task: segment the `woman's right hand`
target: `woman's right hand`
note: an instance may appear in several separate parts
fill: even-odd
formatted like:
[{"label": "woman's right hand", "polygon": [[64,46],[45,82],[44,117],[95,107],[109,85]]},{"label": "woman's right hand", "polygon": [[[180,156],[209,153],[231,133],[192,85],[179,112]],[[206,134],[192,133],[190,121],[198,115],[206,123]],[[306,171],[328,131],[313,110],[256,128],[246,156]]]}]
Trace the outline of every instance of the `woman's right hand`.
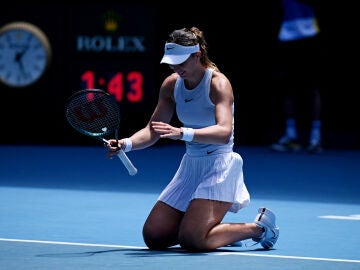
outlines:
[{"label": "woman's right hand", "polygon": [[105,145],[103,146],[107,147],[108,151],[107,153],[107,157],[111,159],[120,152],[119,151],[119,150],[124,148],[124,141],[121,139],[122,140],[110,139],[106,141],[108,142],[103,144]]}]

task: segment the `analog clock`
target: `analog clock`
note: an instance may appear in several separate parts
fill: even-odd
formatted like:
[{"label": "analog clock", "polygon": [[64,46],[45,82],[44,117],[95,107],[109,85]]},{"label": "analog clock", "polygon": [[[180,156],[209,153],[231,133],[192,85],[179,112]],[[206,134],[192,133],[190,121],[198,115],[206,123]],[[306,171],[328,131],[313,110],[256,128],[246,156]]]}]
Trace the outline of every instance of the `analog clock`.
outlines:
[{"label": "analog clock", "polygon": [[46,35],[36,26],[28,22],[19,22],[21,21],[7,24],[0,28],[0,82],[1,82],[11,87],[19,88],[28,86],[36,82],[44,73],[48,67],[51,59],[51,48],[50,43]]}]

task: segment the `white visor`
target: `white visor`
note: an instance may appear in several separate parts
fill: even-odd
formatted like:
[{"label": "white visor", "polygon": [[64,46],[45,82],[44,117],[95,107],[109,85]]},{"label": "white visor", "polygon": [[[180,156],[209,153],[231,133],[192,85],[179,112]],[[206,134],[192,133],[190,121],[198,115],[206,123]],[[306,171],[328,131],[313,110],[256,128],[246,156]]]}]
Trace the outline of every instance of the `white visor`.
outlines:
[{"label": "white visor", "polygon": [[165,46],[164,51],[164,55],[160,63],[164,63],[172,65],[177,65],[182,63],[186,61],[192,53],[194,53],[200,51],[200,48],[198,44],[193,46],[184,46],[174,43],[166,43]]}]

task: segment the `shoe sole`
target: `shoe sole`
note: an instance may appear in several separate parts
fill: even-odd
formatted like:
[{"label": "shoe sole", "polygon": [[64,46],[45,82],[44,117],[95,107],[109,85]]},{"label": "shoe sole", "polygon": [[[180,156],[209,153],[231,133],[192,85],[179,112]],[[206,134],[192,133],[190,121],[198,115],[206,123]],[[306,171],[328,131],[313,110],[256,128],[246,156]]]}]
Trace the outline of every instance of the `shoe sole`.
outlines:
[{"label": "shoe sole", "polygon": [[279,236],[279,228],[276,227],[274,230],[271,230],[274,235],[274,237],[270,239],[267,239],[263,241],[260,241],[260,244],[264,247],[262,248],[268,249],[272,248],[275,244],[276,243]]},{"label": "shoe sole", "polygon": [[[279,236],[279,228],[277,227],[272,228],[274,229],[270,229],[271,231],[274,235],[272,238],[261,241],[262,240],[259,241],[263,248],[268,249],[272,248],[275,244]],[[256,222],[260,222],[264,224],[269,228],[273,227],[272,226],[272,225],[268,223],[266,219],[263,222],[262,219],[263,216],[266,212],[267,216],[268,216],[275,220],[275,216],[273,212],[270,210],[266,208],[260,208],[258,212],[259,216],[256,220]]]}]

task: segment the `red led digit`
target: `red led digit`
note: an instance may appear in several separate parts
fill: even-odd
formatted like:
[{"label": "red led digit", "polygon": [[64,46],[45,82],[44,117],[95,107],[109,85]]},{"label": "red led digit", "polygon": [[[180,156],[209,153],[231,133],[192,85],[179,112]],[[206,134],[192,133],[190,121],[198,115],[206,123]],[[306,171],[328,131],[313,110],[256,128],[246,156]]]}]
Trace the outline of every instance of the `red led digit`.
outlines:
[{"label": "red led digit", "polygon": [[119,72],[117,72],[110,80],[107,85],[107,91],[115,97],[116,101],[120,102],[123,98],[123,91],[124,93],[123,84],[123,73]]},{"label": "red led digit", "polygon": [[141,72],[133,71],[131,72],[129,72],[127,76],[127,81],[129,82],[129,86],[130,90],[127,94],[127,99],[131,102],[137,102],[141,101],[143,94],[143,77]]},{"label": "red led digit", "polygon": [[89,70],[86,70],[81,76],[81,80],[84,84],[85,82],[85,88],[87,89],[91,89],[95,88],[95,75],[93,71]]}]

